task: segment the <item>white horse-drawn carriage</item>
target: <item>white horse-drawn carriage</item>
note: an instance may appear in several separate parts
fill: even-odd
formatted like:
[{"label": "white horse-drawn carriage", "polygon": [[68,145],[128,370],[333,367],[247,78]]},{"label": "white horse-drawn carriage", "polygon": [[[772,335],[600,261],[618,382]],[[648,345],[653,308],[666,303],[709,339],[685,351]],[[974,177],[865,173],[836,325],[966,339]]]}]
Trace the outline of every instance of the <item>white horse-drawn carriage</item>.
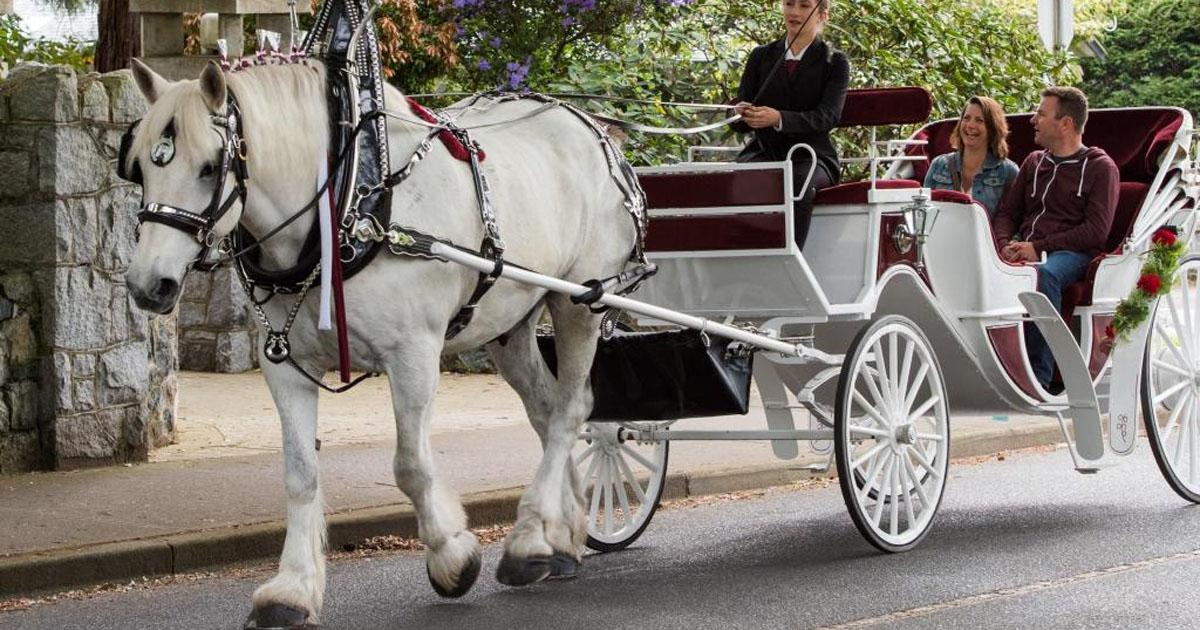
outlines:
[{"label": "white horse-drawn carriage", "polygon": [[[513,586],[576,573],[586,544],[603,551],[629,545],[647,526],[663,490],[669,442],[692,439],[765,439],[782,458],[796,458],[802,440],[833,456],[850,515],[871,543],[889,552],[911,548],[928,532],[946,483],[951,413],[1013,411],[1059,416],[1077,469],[1091,472],[1106,453],[1129,454],[1140,403],[1156,459],[1172,487],[1190,501],[1200,501],[1200,259],[1185,258],[1174,291],[1157,302],[1149,321],[1114,351],[1104,332],[1118,300],[1131,290],[1155,229],[1170,224],[1191,240],[1200,196],[1200,170],[1191,117],[1183,110],[1164,108],[1095,111],[1085,141],[1105,148],[1122,170],[1121,199],[1108,245],[1058,313],[1036,291],[1037,266],[1005,264],[994,251],[986,212],[964,195],[920,188],[927,157],[945,150],[952,121],[933,122],[911,141],[887,142],[867,162],[872,178],[820,191],[804,254],[792,243],[792,163],[724,164],[690,163],[631,172],[612,140],[593,119],[564,103],[536,95],[480,94],[434,115],[383,83],[369,13],[359,2],[326,2],[305,45],[312,58],[292,56],[230,72],[210,64],[198,81],[171,83],[137,62],[133,73],[151,108],[122,139],[117,174],[143,187],[139,245],[126,277],[132,298],[147,311],[170,312],[189,269],[220,259],[235,261],[263,328],[262,369],[280,412],[288,508],[287,535],[278,573],[256,591],[248,627],[300,626],[317,620],[324,598],[324,508],[317,459],[317,398],[329,368],[388,375],[397,423],[396,481],[416,510],[431,585],[444,597],[462,596],[479,576],[482,553],[457,496],[438,476],[428,441],[440,355],[486,345],[502,374],[520,395],[545,451],[508,536],[496,578]],[[843,127],[924,123],[930,112],[929,95],[920,89],[852,91],[843,114]],[[745,411],[751,370],[769,425],[762,431],[687,431],[672,424],[683,417]],[[1038,325],[1058,361],[1065,394],[1043,392],[1032,376],[1023,343],[1026,325]],[[600,307],[616,308],[666,332],[601,337]],[[1026,117],[1011,118],[1013,157],[1021,159],[1033,146]],[[535,334],[544,311],[555,324],[554,353]],[[646,277],[645,254],[658,270],[634,300],[620,294]],[[1100,417],[1111,415],[1107,439]]]},{"label": "white horse-drawn carriage", "polygon": [[[1150,446],[1168,483],[1185,499],[1200,502],[1200,430],[1197,404],[1200,381],[1200,258],[1184,258],[1174,291],[1159,300],[1148,323],[1115,348],[1106,331],[1118,302],[1133,289],[1153,232],[1165,225],[1178,227],[1183,239],[1192,239],[1200,192],[1191,115],[1175,108],[1093,110],[1084,143],[1105,148],[1121,169],[1120,199],[1105,251],[1092,262],[1085,280],[1067,288],[1060,313],[1036,290],[1038,265],[1005,263],[996,252],[986,210],[961,193],[920,188],[929,158],[947,150],[955,120],[932,122],[907,141],[880,142],[880,156],[866,158],[872,178],[819,191],[805,252],[799,252],[792,240],[792,163],[687,163],[638,170],[649,205],[648,255],[659,271],[637,296],[656,306],[754,331],[799,347],[798,352],[775,352],[760,345],[753,372],[768,424],[764,431],[683,431],[671,422],[589,422],[577,461],[590,485],[589,544],[600,551],[624,547],[639,536],[651,518],[666,475],[670,441],[717,439],[771,439],[776,457],[796,458],[800,439],[833,459],[848,510],[863,536],[882,551],[901,551],[915,546],[928,531],[945,487],[951,414],[1046,414],[1058,416],[1077,471],[1094,473],[1105,454],[1128,455],[1135,445],[1137,412],[1144,414]],[[930,110],[929,95],[919,87],[850,91],[841,127],[925,123]],[[1023,340],[1029,325],[1037,325],[1052,348],[1065,389],[1056,395],[1044,390],[1033,376]],[[1034,148],[1028,115],[1009,116],[1013,158],[1018,162]],[[641,324],[663,324],[662,317],[643,313]],[[1101,416],[1111,411],[1107,432]]]}]

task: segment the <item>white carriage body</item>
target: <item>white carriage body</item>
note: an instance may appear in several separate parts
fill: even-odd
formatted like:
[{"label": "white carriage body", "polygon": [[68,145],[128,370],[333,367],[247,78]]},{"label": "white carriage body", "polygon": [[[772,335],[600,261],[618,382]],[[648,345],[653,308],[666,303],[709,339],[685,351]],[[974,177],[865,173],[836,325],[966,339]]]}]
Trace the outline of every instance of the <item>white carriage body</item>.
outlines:
[{"label": "white carriage body", "polygon": [[[942,362],[955,413],[1000,414],[1011,412],[1046,413],[1067,407],[1067,395],[1052,396],[1037,383],[1025,353],[1023,322],[1029,318],[1019,294],[1037,291],[1036,266],[1008,264],[996,255],[987,211],[964,195],[938,191],[931,202],[938,212],[919,265],[914,251],[901,252],[891,237],[897,226],[910,221],[904,210],[917,194],[930,194],[911,178],[925,169],[911,160],[894,162],[882,180],[846,183],[819,192],[804,253],[792,242],[792,163],[692,163],[638,169],[650,206],[649,256],[659,267],[658,275],[638,295],[647,302],[700,317],[749,323],[791,336],[812,334],[814,346],[828,353],[842,353],[864,320],[891,312],[909,317],[928,335]],[[1077,338],[1091,381],[1103,395],[1111,345],[1104,333],[1118,301],[1133,289],[1151,233],[1158,227],[1187,217],[1186,238],[1197,200],[1184,191],[1178,173],[1186,165],[1193,131],[1191,116],[1185,110],[1169,108],[1093,110],[1086,141],[1107,149],[1122,166],[1123,183],[1114,250],[1096,259],[1089,280],[1068,291],[1063,311]],[[773,358],[790,364],[778,373],[794,394],[827,366]],[[909,143],[909,154],[941,153],[954,120],[930,123],[914,139],[941,138],[927,147]],[[1014,147],[1033,148],[1028,115],[1010,116]],[[1113,147],[1101,137],[1125,117],[1144,127]]]}]

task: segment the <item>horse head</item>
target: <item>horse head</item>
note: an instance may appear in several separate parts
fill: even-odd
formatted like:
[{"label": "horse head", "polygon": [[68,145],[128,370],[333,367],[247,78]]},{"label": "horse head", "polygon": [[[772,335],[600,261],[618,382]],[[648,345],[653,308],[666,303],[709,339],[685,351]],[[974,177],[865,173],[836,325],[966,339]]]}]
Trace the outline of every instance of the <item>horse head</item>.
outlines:
[{"label": "horse head", "polygon": [[137,85],[150,106],[145,116],[130,127],[122,141],[117,174],[143,187],[143,201],[138,216],[138,244],[126,277],[129,290],[139,308],[166,314],[175,307],[186,272],[238,224],[245,196],[245,150],[240,134],[240,114],[220,68],[210,62],[198,80],[169,82],[136,59],[132,68]]}]

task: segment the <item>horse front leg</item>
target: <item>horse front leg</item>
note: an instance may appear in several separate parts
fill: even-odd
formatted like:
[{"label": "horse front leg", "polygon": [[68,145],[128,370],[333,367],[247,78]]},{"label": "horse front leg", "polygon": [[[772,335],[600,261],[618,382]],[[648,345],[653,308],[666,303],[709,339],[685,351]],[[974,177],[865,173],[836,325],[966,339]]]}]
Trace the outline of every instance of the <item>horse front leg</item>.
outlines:
[{"label": "horse front leg", "polygon": [[404,353],[389,364],[388,372],[397,427],[397,448],[394,461],[394,472],[397,485],[413,503],[418,519],[419,536],[427,548],[427,574],[435,592],[444,597],[456,598],[468,593],[480,573],[481,558],[478,540],[468,528],[467,518],[459,497],[436,473],[430,444],[432,405],[439,377],[440,335],[430,335],[423,340],[410,333],[410,341]]},{"label": "horse front leg", "polygon": [[[246,623],[247,628],[303,627],[318,623],[325,587],[325,553],[326,533],[323,495],[320,486],[316,445],[318,388],[289,365],[277,365],[263,359],[260,363],[280,416],[285,473],[284,478],[287,497],[287,532],[277,574],[253,593],[253,609]],[[314,374],[320,374],[316,369],[307,368]]]},{"label": "horse front leg", "polygon": [[[527,400],[526,404],[543,443],[543,457],[533,481],[522,496],[518,506],[517,522],[505,542],[505,550],[497,571],[498,582],[514,586],[525,585],[551,577],[573,577],[578,570],[587,533],[581,491],[571,454],[582,424],[590,413],[593,401],[588,381],[598,338],[598,317],[557,295],[547,298],[555,328],[557,375],[552,387],[529,388],[525,395],[536,397],[539,393],[549,399],[538,403]],[[534,411],[548,407],[550,411],[541,423],[534,417]],[[529,343],[529,353],[536,352],[536,345]]]}]

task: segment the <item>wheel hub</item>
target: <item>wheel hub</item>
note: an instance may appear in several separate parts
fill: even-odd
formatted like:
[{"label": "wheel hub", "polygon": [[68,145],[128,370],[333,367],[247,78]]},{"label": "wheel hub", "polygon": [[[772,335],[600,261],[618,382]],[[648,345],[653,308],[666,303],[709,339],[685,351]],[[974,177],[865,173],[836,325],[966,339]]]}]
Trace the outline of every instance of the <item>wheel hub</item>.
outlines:
[{"label": "wheel hub", "polygon": [[897,445],[911,445],[915,443],[916,439],[916,433],[915,428],[911,423],[897,427],[895,431],[894,438]]}]

